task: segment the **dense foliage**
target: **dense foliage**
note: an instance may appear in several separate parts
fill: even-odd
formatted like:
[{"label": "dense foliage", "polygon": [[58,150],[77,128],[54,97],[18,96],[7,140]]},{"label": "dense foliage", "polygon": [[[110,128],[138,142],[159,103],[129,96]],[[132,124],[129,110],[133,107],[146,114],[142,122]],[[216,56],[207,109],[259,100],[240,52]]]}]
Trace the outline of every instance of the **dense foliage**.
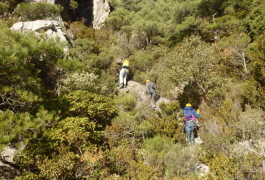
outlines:
[{"label": "dense foliage", "polygon": [[33,4],[23,3],[19,4],[15,10],[16,13],[20,16],[21,16],[22,20],[35,20],[47,18],[54,18],[59,16],[60,12],[61,10],[62,12],[62,7],[58,5],[53,5],[49,3],[45,3],[39,2],[41,3],[31,3]]},{"label": "dense foliage", "polygon": [[[64,52],[65,44],[42,35],[37,36],[33,33],[20,33],[12,31],[8,28],[11,22],[20,20],[53,19],[62,11],[62,6],[43,3],[30,3],[13,0],[8,1],[0,0],[0,37],[0,107],[0,149],[7,145],[21,148],[13,162],[18,167],[21,175],[15,179],[155,179],[263,179],[265,175],[264,171],[265,111],[265,0],[110,0],[112,10],[103,28],[96,30],[85,26],[83,22],[65,22],[66,27],[74,34],[75,40],[68,53]],[[159,94],[170,99],[170,103],[159,105],[160,111],[152,109],[148,102],[142,102],[139,94],[129,92],[117,93],[116,86],[117,60],[126,58],[130,59],[130,79],[143,84],[147,78],[156,82]],[[181,110],[188,102],[201,111],[198,134],[205,143],[198,145],[187,145],[183,131],[182,114]],[[210,167],[210,172],[203,176],[198,173],[197,166],[202,163]],[[69,6],[72,12],[79,8],[78,0],[69,0]]]}]

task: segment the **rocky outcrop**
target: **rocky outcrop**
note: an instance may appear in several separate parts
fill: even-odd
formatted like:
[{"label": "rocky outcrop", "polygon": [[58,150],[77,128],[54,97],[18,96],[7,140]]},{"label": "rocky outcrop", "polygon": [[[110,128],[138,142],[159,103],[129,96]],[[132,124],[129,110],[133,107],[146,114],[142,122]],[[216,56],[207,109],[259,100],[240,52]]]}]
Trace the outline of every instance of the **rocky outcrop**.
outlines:
[{"label": "rocky outcrop", "polygon": [[32,2],[45,2],[53,4],[55,3],[55,0],[32,0]]},{"label": "rocky outcrop", "polygon": [[[45,2],[53,4],[59,4],[63,6],[64,8],[63,17],[65,21],[69,20],[69,15],[74,17],[70,18],[72,20],[84,20],[86,25],[90,26],[92,25],[94,29],[100,29],[104,24],[104,23],[108,16],[111,10],[109,0],[75,0],[77,1],[79,5],[75,12],[75,13],[69,10],[69,1],[65,0],[31,0],[27,2]],[[69,11],[67,11],[68,8]],[[74,13],[73,14],[69,14],[72,13]],[[64,18],[68,17],[67,18],[67,19]]]},{"label": "rocky outcrop", "polygon": [[17,166],[14,164],[13,163],[13,159],[17,152],[17,149],[12,148],[8,146],[6,146],[1,153],[0,162],[0,179],[4,179],[2,180],[9,179],[13,179],[17,176],[19,175],[19,171]]},{"label": "rocky outcrop", "polygon": [[237,156],[237,157],[246,155],[250,154],[254,154],[258,156],[263,158],[264,160],[262,162],[262,171],[265,172],[265,139],[261,139],[254,141],[252,140],[241,142],[238,143],[233,146],[232,151],[233,156]]},{"label": "rocky outcrop", "polygon": [[96,29],[100,29],[104,24],[104,23],[108,16],[110,12],[110,7],[109,0],[93,0],[93,28]]},{"label": "rocky outcrop", "polygon": [[[149,103],[151,107],[151,102],[149,96],[145,95],[145,93],[144,93],[146,88],[143,84],[142,86],[141,84],[134,81],[128,81],[128,83],[127,87],[119,90],[120,92],[131,93],[135,93],[137,96],[137,102],[140,104],[144,102],[146,102],[150,101]],[[156,105],[156,110],[159,110],[160,112],[159,104],[163,102],[165,103],[169,103],[171,101],[165,98],[161,97],[160,97],[156,103],[157,107]]]},{"label": "rocky outcrop", "polygon": [[62,42],[66,42],[67,40],[66,35],[63,31],[62,28],[57,21],[43,20],[35,20],[37,21],[19,22],[14,24],[11,28],[11,29],[16,31],[23,32],[33,31],[37,33],[41,33],[42,32],[46,33],[48,36],[49,37],[55,38],[58,37]]},{"label": "rocky outcrop", "polygon": [[248,141],[240,142],[235,145],[232,150],[232,154],[236,156],[241,156],[253,153],[259,156],[263,156],[265,159],[265,139],[261,140],[258,140],[254,142]]},{"label": "rocky outcrop", "polygon": [[198,162],[195,168],[196,175],[197,173],[199,177],[203,177],[209,174],[210,170],[210,169],[207,165],[200,162]]}]

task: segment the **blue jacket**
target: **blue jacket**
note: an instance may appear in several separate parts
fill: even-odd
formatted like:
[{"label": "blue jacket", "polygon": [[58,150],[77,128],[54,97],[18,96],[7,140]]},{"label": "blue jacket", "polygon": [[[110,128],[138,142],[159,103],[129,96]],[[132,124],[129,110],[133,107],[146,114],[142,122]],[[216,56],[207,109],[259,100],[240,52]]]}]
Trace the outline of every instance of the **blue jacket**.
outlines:
[{"label": "blue jacket", "polygon": [[183,110],[183,114],[186,115],[187,115],[187,111],[191,110],[192,111],[192,115],[197,118],[200,117],[200,114],[199,114],[195,111],[196,110],[191,107],[185,107]]}]

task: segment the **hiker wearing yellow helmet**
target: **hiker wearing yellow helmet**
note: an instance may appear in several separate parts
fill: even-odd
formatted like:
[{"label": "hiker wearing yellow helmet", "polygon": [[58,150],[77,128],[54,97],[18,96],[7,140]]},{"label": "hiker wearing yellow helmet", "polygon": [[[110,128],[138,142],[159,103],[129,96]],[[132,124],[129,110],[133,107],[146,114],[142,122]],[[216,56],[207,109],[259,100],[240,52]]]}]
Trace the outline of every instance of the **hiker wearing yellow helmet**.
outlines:
[{"label": "hiker wearing yellow helmet", "polygon": [[129,72],[129,62],[127,59],[123,61],[122,67],[120,71],[119,76],[120,89],[122,88],[126,88],[127,86],[127,79]]},{"label": "hiker wearing yellow helmet", "polygon": [[145,94],[150,96],[151,100],[151,104],[154,109],[156,106],[156,101],[158,100],[159,96],[157,94],[156,90],[156,86],[155,82],[148,80],[146,80],[146,87]]},{"label": "hiker wearing yellow helmet", "polygon": [[187,139],[188,143],[192,143],[195,142],[194,135],[195,132],[194,132],[197,126],[197,121],[196,123],[197,119],[196,118],[200,117],[199,110],[197,113],[190,103],[187,103],[186,106],[183,111],[184,116],[185,132],[187,136]]}]

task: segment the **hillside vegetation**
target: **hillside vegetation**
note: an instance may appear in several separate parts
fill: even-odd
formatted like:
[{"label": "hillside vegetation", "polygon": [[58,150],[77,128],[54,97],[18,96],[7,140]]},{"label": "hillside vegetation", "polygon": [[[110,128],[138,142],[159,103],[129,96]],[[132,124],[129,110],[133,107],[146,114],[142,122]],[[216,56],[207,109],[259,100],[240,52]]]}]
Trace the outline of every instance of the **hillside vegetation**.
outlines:
[{"label": "hillside vegetation", "polygon": [[[95,30],[80,21],[64,22],[67,29],[75,35],[74,45],[69,47],[69,54],[64,53],[65,45],[56,39],[52,39],[32,33],[21,33],[12,31],[8,28],[15,22],[40,19],[53,19],[63,10],[62,6],[43,3],[29,4],[21,0],[0,1],[0,85],[0,150],[7,145],[19,148],[23,143],[26,147],[16,155],[14,162],[19,168],[20,175],[16,180],[63,179],[219,179],[263,179],[265,175],[264,158],[265,140],[265,0],[110,0],[112,10],[102,30]],[[160,104],[161,111],[155,111],[146,102],[139,103],[135,93],[117,93],[117,60],[126,58],[130,60],[130,79],[143,84],[148,79],[156,81],[159,94],[171,100],[170,104]],[[205,142],[200,145],[187,145],[183,131],[182,109],[186,103],[191,103],[193,107],[201,111],[199,136]],[[202,178],[194,169],[200,162],[210,167],[210,172]],[[70,0],[72,11],[78,6],[77,1]]]}]

